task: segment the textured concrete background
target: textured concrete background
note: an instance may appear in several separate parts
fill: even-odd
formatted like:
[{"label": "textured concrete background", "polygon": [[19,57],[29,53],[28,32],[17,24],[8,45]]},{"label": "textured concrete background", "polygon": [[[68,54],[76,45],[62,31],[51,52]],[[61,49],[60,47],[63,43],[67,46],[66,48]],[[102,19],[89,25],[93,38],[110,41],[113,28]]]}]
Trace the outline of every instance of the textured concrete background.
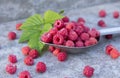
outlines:
[{"label": "textured concrete background", "polygon": [[31,15],[35,13],[42,13],[48,9],[50,9],[56,11],[60,11],[61,9],[66,11],[66,12],[74,9],[79,8],[79,9],[92,6],[96,5],[101,4],[111,3],[119,1],[120,0],[0,0],[0,23],[3,22],[11,21],[16,20],[17,20],[21,19],[26,18]]}]

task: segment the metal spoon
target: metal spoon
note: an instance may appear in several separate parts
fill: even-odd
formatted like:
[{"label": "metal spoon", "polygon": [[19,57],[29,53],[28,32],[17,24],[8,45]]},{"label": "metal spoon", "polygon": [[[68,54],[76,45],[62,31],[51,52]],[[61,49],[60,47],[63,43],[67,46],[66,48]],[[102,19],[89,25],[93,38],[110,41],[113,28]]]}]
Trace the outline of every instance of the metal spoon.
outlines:
[{"label": "metal spoon", "polygon": [[[57,47],[55,48],[60,48],[60,49],[69,53],[79,53],[84,52],[89,49],[96,45],[97,44],[85,47],[69,47],[61,45],[51,44],[52,43],[47,43],[40,41],[43,43],[47,45]],[[111,28],[107,28],[98,30],[100,32],[100,36],[105,35],[111,34],[115,34],[120,33],[120,27],[115,27]],[[100,41],[100,38],[99,37],[97,45]]]}]

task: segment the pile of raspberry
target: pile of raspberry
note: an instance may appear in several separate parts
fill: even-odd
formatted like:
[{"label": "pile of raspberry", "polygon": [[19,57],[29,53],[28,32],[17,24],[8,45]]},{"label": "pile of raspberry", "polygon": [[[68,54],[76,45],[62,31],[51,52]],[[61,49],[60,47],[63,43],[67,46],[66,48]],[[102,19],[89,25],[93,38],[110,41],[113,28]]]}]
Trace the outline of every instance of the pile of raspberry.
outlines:
[{"label": "pile of raspberry", "polygon": [[55,22],[52,29],[51,30],[47,32],[42,35],[41,39],[43,42],[50,43],[54,44],[67,46],[70,47],[84,47],[96,44],[98,41],[99,36],[99,32],[94,28],[90,29],[89,27],[85,26],[85,20],[82,18],[78,18],[78,20],[76,21],[69,21],[69,18],[67,17],[62,18],[64,19],[56,20]]}]

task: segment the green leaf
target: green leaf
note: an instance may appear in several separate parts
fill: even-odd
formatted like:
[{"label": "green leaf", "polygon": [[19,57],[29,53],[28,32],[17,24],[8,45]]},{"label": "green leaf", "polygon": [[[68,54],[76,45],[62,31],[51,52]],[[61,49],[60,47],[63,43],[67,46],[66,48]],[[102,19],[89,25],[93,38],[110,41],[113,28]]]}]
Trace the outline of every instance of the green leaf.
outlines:
[{"label": "green leaf", "polygon": [[49,31],[52,27],[52,24],[48,24],[50,23],[46,24],[45,24],[42,30],[42,33],[40,34],[42,34]]},{"label": "green leaf", "polygon": [[54,21],[60,19],[64,17],[65,16],[60,15],[60,14],[50,10],[49,10],[45,12],[44,17],[45,23],[54,23]]}]

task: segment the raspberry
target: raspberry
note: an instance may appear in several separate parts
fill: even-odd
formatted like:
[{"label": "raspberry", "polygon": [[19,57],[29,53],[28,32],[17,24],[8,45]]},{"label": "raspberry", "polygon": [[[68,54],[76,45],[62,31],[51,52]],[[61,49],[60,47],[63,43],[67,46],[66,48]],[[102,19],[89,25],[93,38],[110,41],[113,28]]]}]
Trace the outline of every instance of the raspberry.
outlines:
[{"label": "raspberry", "polygon": [[70,40],[74,41],[78,38],[78,34],[74,31],[72,30],[70,31],[68,36]]},{"label": "raspberry", "polygon": [[81,39],[85,41],[89,39],[89,37],[90,37],[88,33],[82,33],[80,36]]},{"label": "raspberry", "polygon": [[55,27],[53,28],[48,32],[52,35],[55,35],[58,31],[59,30]]},{"label": "raspberry", "polygon": [[60,34],[65,38],[68,36],[68,30],[65,28],[63,28],[57,32]]},{"label": "raspberry", "polygon": [[110,35],[105,35],[105,38],[108,39],[112,39],[112,34],[108,34]]},{"label": "raspberry", "polygon": [[105,49],[106,54],[110,55],[111,50],[115,48],[116,47],[114,47],[110,44],[108,44]]},{"label": "raspberry", "polygon": [[39,52],[35,49],[33,49],[29,52],[29,56],[31,56],[33,58],[37,58],[39,56]]},{"label": "raspberry", "polygon": [[25,46],[23,47],[22,48],[22,52],[24,55],[28,55],[31,49],[29,46]]},{"label": "raspberry", "polygon": [[78,18],[77,22],[80,22],[85,23],[85,22],[84,18],[80,18],[82,17]]},{"label": "raspberry", "polygon": [[90,46],[96,44],[98,42],[96,38],[91,37],[89,40],[85,41],[84,45],[85,43],[85,46]]},{"label": "raspberry", "polygon": [[71,30],[75,28],[75,24],[76,23],[70,22],[66,24],[66,29]]},{"label": "raspberry", "polygon": [[64,40],[63,36],[59,34],[57,34],[53,36],[53,43],[58,45],[62,45]]},{"label": "raspberry", "polygon": [[44,42],[48,43],[52,42],[52,34],[48,33],[46,33],[42,35],[41,40]]},{"label": "raspberry", "polygon": [[106,15],[106,11],[104,10],[100,10],[99,13],[99,17],[105,17]]},{"label": "raspberry", "polygon": [[52,52],[55,50],[55,47],[51,46],[49,46],[49,51]]},{"label": "raspberry", "polygon": [[16,33],[14,32],[9,32],[8,34],[8,38],[9,40],[13,40],[16,39]]},{"label": "raspberry", "polygon": [[24,59],[24,63],[29,66],[33,65],[34,63],[34,61],[32,57],[28,56],[27,55]]},{"label": "raspberry", "polygon": [[10,74],[14,74],[16,72],[17,68],[17,66],[12,64],[7,64],[6,67],[6,72],[8,72]]},{"label": "raspberry", "polygon": [[20,28],[22,25],[22,23],[18,23],[17,25],[16,23],[16,30],[22,30]]},{"label": "raspberry", "polygon": [[36,66],[36,71],[39,73],[44,73],[46,70],[46,64],[42,62],[38,62]]},{"label": "raspberry", "polygon": [[106,27],[106,23],[102,20],[99,20],[98,22],[98,26],[102,27]]},{"label": "raspberry", "polygon": [[62,17],[62,21],[65,22],[69,22],[69,19],[66,15],[63,19]]},{"label": "raspberry", "polygon": [[69,40],[67,40],[65,44],[65,46],[72,47],[76,46],[75,45],[73,41]]},{"label": "raspberry", "polygon": [[67,58],[67,53],[65,52],[60,52],[57,57],[60,62],[61,60],[61,62],[66,60]]},{"label": "raspberry", "polygon": [[110,54],[111,58],[116,59],[118,58],[120,54],[119,53],[117,49],[112,49],[110,52]]},{"label": "raspberry", "polygon": [[17,61],[17,60],[16,56],[11,54],[11,55],[8,56],[8,60],[12,63],[16,63]]},{"label": "raspberry", "polygon": [[77,41],[75,44],[76,47],[83,47],[84,45],[85,44],[81,41]]},{"label": "raspberry", "polygon": [[84,27],[84,32],[88,32],[90,29],[90,28],[86,26],[82,26]]},{"label": "raspberry", "polygon": [[88,77],[92,77],[94,73],[94,68],[87,65],[86,67],[85,65],[83,72],[84,76]]},{"label": "raspberry", "polygon": [[81,26],[76,26],[75,30],[78,35],[80,35],[84,30],[85,29]]},{"label": "raspberry", "polygon": [[119,18],[119,12],[118,11],[114,11],[113,14],[114,19],[115,18]]},{"label": "raspberry", "polygon": [[19,78],[32,78],[30,74],[27,70],[23,71],[19,73]]},{"label": "raspberry", "polygon": [[92,37],[97,37],[95,38],[99,37],[100,33],[95,29],[93,28],[92,30],[88,31],[89,35]]},{"label": "raspberry", "polygon": [[56,28],[60,29],[64,27],[64,22],[61,20],[56,20],[54,24],[54,27],[58,27]]},{"label": "raspberry", "polygon": [[58,54],[59,52],[60,54],[60,50],[61,49],[57,48],[53,51],[53,55],[57,56]]}]

